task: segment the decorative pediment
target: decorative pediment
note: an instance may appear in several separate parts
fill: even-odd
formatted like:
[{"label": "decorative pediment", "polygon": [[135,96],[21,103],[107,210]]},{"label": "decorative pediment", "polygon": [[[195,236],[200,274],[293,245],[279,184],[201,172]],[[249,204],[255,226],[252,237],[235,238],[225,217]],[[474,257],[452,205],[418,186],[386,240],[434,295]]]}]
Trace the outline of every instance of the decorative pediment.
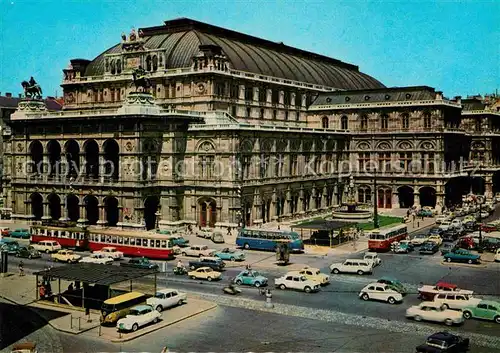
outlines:
[{"label": "decorative pediment", "polygon": [[370,147],[369,143],[365,142],[362,142],[357,145],[357,149],[362,150],[366,150],[370,149]]},{"label": "decorative pediment", "polygon": [[382,150],[387,150],[391,149],[391,145],[387,142],[382,142],[378,144],[377,149]]},{"label": "decorative pediment", "polygon": [[398,146],[398,149],[403,150],[408,150],[413,148],[412,144],[406,141],[405,142],[401,142]]},{"label": "decorative pediment", "polygon": [[433,143],[428,141],[421,143],[420,148],[426,150],[430,150],[435,149],[435,147]]},{"label": "decorative pediment", "polygon": [[204,141],[199,145],[198,150],[199,152],[208,153],[215,152],[215,148],[213,144],[212,143],[208,141]]}]

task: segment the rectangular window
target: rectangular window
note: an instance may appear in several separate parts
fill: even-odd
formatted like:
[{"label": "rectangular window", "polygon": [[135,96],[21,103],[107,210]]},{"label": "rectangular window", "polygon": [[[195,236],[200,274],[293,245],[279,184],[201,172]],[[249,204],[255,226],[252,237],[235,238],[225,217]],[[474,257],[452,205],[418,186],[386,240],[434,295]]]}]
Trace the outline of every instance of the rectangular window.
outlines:
[{"label": "rectangular window", "polygon": [[200,173],[202,178],[208,179],[212,178],[213,174],[213,170],[215,161],[215,157],[213,156],[201,156],[200,163],[200,165],[199,165],[201,173]]},{"label": "rectangular window", "polygon": [[245,87],[245,100],[248,101],[253,101],[253,91],[252,87],[247,87],[249,86]]},{"label": "rectangular window", "polygon": [[298,156],[296,155],[291,155],[290,158],[290,170],[289,175],[292,176],[296,176],[298,171]]},{"label": "rectangular window", "polygon": [[370,157],[371,157],[369,152],[365,152],[363,153],[358,153],[358,157],[359,171],[366,171],[370,166]]},{"label": "rectangular window", "polygon": [[409,169],[412,157],[411,153],[401,153],[399,154],[400,168],[404,171],[408,171]]},{"label": "rectangular window", "polygon": [[389,153],[379,153],[378,156],[378,161],[379,167],[378,165],[379,171],[386,171],[386,172],[390,171],[391,167],[391,154]]}]

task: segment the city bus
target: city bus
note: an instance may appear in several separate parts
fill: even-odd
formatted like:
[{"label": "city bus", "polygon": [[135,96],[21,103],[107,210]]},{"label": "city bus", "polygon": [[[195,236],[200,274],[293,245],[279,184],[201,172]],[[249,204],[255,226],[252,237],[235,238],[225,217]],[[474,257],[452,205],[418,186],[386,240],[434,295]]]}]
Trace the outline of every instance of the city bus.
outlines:
[{"label": "city bus", "polygon": [[63,248],[70,248],[80,250],[88,250],[88,233],[86,229],[79,227],[59,227],[53,226],[33,225],[30,229],[30,242],[36,243],[49,240],[58,242]]},{"label": "city bus", "polygon": [[370,234],[368,244],[369,250],[374,251],[389,251],[391,248],[391,244],[407,238],[408,233],[407,226],[402,224],[396,226],[392,225],[377,229],[373,230]]},{"label": "city bus", "polygon": [[272,230],[260,229],[244,228],[239,231],[236,241],[236,245],[245,249],[266,250],[270,250],[275,251],[278,245],[277,243],[285,241],[288,242],[290,250],[293,252],[302,252],[304,249],[304,244],[298,233],[292,231]]}]

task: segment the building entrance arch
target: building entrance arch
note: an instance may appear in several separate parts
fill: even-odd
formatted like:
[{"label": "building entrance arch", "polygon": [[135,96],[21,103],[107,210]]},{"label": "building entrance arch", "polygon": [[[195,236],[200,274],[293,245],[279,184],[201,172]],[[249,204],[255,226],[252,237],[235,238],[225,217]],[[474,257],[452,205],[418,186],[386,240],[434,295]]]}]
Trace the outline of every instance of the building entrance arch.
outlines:
[{"label": "building entrance arch", "polygon": [[30,195],[31,206],[31,210],[34,220],[41,220],[43,216],[43,197],[38,193],[34,193]]},{"label": "building entrance arch", "polygon": [[52,220],[59,220],[61,217],[61,201],[59,196],[53,193],[51,193],[48,197],[47,199],[49,208],[49,215]]},{"label": "building entrance arch", "polygon": [[477,176],[475,177],[471,177],[470,184],[471,182],[471,188],[470,190],[472,194],[479,195],[484,195],[485,193],[485,179],[482,177]]},{"label": "building entrance arch", "polygon": [[492,180],[492,190],[494,194],[499,193],[500,193],[500,171],[497,171],[493,173]]},{"label": "building entrance arch", "polygon": [[85,166],[85,172],[87,177],[93,178],[97,178],[99,174],[99,146],[95,140],[89,140],[85,142],[83,147],[84,149],[86,165]]},{"label": "building entrance arch", "polygon": [[30,144],[29,150],[32,166],[30,172],[35,173],[33,174],[41,175],[43,172],[43,147],[40,141],[36,140]]},{"label": "building entrance arch", "polygon": [[414,190],[412,187],[408,186],[405,185],[398,188],[399,207],[402,208],[409,208],[413,206],[414,204]]},{"label": "building entrance arch", "polygon": [[215,223],[217,222],[217,205],[214,199],[203,199],[199,201],[199,223],[198,221],[200,227],[215,227]]},{"label": "building entrance arch", "polygon": [[156,196],[149,196],[145,199],[144,204],[144,218],[147,231],[153,229],[157,228],[157,217],[156,213],[158,212],[159,208],[160,201],[158,197]]},{"label": "building entrance arch", "polygon": [[61,172],[61,147],[58,141],[54,140],[50,140],[47,145],[48,158],[49,162],[49,176],[60,176]]},{"label": "building entrance arch", "polygon": [[423,187],[421,188],[420,189],[420,204],[422,207],[427,206],[434,208],[436,205],[436,190],[432,187]]},{"label": "building entrance arch", "polygon": [[80,152],[80,148],[78,144],[75,140],[72,139],[67,141],[65,145],[65,149],[66,161],[68,165],[68,176],[75,178],[79,174],[80,166],[79,158]]},{"label": "building entrance arch", "polygon": [[114,197],[107,197],[104,202],[105,206],[106,214],[106,221],[108,226],[112,226],[112,227],[116,226],[119,220],[119,215],[118,200]]},{"label": "building entrance arch", "polygon": [[379,188],[378,190],[378,194],[377,203],[379,208],[385,208],[389,209],[392,208],[392,190],[389,188]]},{"label": "building entrance arch", "polygon": [[66,200],[66,204],[67,212],[69,220],[73,222],[77,222],[78,221],[80,212],[79,211],[79,199],[76,195],[72,194],[71,194],[67,196]]},{"label": "building entrance arch", "polygon": [[462,196],[467,195],[470,191],[471,186],[470,183],[470,179],[467,177],[458,177],[450,179],[446,184],[445,187],[445,192],[446,204],[448,207],[454,205],[460,204],[462,201]]},{"label": "building entrance arch", "polygon": [[105,167],[104,167],[105,177],[109,179],[117,180],[119,176],[119,147],[117,142],[113,139],[108,139],[103,143]]},{"label": "building entrance arch", "polygon": [[99,203],[96,197],[92,195],[87,195],[84,200],[84,202],[86,210],[86,215],[87,221],[89,225],[96,225],[99,219]]}]

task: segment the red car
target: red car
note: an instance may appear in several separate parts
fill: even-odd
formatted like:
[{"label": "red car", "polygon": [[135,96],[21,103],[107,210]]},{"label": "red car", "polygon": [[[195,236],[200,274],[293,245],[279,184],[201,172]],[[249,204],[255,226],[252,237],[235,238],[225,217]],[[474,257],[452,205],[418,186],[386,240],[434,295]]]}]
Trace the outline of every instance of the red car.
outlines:
[{"label": "red car", "polygon": [[10,230],[8,227],[2,227],[0,231],[0,234],[3,236],[9,236]]},{"label": "red car", "polygon": [[466,237],[459,239],[459,240],[457,244],[458,247],[463,249],[467,249],[467,250],[475,248],[475,246],[474,239],[471,237]]},{"label": "red car", "polygon": [[487,232],[491,232],[499,230],[497,229],[499,228],[495,225],[489,224],[481,224],[480,229],[481,227],[481,231]]}]

